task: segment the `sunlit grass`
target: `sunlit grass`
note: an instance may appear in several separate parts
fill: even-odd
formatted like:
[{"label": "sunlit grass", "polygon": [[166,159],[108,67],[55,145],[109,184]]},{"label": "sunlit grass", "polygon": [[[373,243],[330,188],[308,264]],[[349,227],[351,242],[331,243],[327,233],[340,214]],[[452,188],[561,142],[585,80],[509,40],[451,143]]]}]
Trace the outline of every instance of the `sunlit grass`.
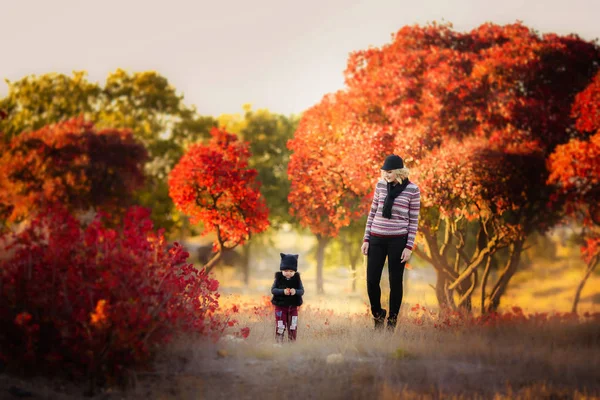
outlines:
[{"label": "sunlit grass", "polygon": [[[278,346],[275,341],[273,315],[266,298],[233,295],[222,298],[224,310],[236,303],[241,311],[233,316],[239,325],[250,327],[250,336],[245,339],[236,337],[234,327],[217,342],[190,343],[184,340],[174,344],[158,369],[196,376],[206,383],[201,392],[205,398],[276,398],[280,396],[298,396],[310,398],[378,398],[389,399],[412,398],[463,398],[536,398],[554,396],[573,398],[600,394],[597,371],[600,367],[600,326],[597,321],[579,322],[567,319],[536,324],[504,324],[494,327],[476,327],[453,329],[437,329],[429,319],[422,326],[414,323],[415,312],[406,309],[396,332],[374,332],[371,320],[366,311],[359,313],[347,313],[308,305],[301,308],[298,341]],[[176,389],[185,394],[185,384],[180,384]]]},{"label": "sunlit grass", "polygon": [[[335,278],[339,271],[325,271],[325,295],[316,295],[314,270],[302,271],[307,294],[301,309],[297,342],[277,346],[274,337],[274,320],[269,302],[272,272],[261,275],[253,273],[249,287],[240,282],[240,274],[231,268],[216,269],[221,282],[221,312],[229,313],[234,305],[241,311],[228,316],[237,321],[236,325],[227,329],[220,340],[195,342],[185,338],[175,341],[162,356],[151,379],[146,379],[130,394],[135,398],[146,398],[150,392],[159,398],[260,399],[295,397],[322,399],[461,399],[482,398],[505,399],[576,398],[587,399],[600,398],[600,325],[597,318],[583,318],[578,321],[563,317],[542,323],[511,323],[488,327],[481,326],[440,329],[435,326],[435,317],[427,317],[422,325],[415,324],[414,304],[426,305],[424,315],[437,310],[431,279],[436,275],[425,269],[407,270],[401,322],[395,333],[373,331],[362,274],[354,293],[350,281]],[[520,306],[526,313],[547,312],[564,313],[570,311],[573,293],[580,278],[581,266],[574,262],[536,263],[516,274],[502,303],[501,311],[510,311],[513,306]],[[579,313],[600,311],[594,300],[598,293],[600,277],[592,276],[584,293]],[[245,340],[237,335],[242,327],[250,327],[250,334]],[[387,281],[384,271],[382,304],[386,303]]]},{"label": "sunlit grass", "polygon": [[[540,323],[514,321],[493,326],[453,326],[440,329],[436,311],[404,304],[398,329],[394,332],[374,332],[364,297],[358,295],[352,300],[356,306],[343,307],[344,295],[334,301],[327,301],[327,296],[315,296],[300,309],[298,341],[277,346],[274,336],[274,318],[268,295],[249,292],[235,294],[224,294],[220,300],[221,312],[237,322],[233,327],[228,327],[217,341],[178,338],[162,353],[153,371],[136,371],[127,392],[116,391],[102,394],[104,399],[128,398],[135,399],[276,399],[283,398],[342,399],[555,399],[600,399],[600,321],[597,316],[577,319],[562,317]],[[237,335],[242,327],[250,327],[250,335],[245,339]],[[414,323],[420,315],[424,323]],[[239,311],[231,314],[234,304]],[[56,398],[73,399],[66,396]]]}]

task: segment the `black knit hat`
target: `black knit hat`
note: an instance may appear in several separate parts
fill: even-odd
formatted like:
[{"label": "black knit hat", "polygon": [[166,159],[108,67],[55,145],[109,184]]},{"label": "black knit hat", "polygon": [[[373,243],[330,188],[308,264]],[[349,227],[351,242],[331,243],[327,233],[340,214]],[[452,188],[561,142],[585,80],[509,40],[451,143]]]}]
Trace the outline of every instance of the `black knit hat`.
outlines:
[{"label": "black knit hat", "polygon": [[384,163],[381,169],[385,171],[400,169],[404,168],[404,164],[402,158],[397,155],[392,154],[387,157],[386,158]]},{"label": "black knit hat", "polygon": [[281,258],[280,269],[281,270],[290,270],[297,271],[297,264],[299,255],[295,254],[288,254],[280,253]]}]

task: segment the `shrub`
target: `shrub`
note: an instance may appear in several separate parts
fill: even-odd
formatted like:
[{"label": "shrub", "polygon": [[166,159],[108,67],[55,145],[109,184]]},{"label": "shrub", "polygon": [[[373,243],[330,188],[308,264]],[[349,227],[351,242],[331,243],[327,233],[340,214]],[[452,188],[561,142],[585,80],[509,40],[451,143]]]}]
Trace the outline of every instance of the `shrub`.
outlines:
[{"label": "shrub", "polygon": [[51,371],[67,371],[71,377],[105,378],[112,379],[122,376],[126,369],[147,366],[158,348],[179,333],[205,335],[220,324],[214,314],[218,306],[218,283],[203,270],[198,272],[187,260],[189,254],[177,243],[168,250],[162,231],[154,232],[149,209],[138,207],[128,209],[120,229],[111,229],[104,221],[110,217],[101,213],[85,228],[62,207],[52,206],[32,220],[27,228],[16,234],[6,234],[1,237],[8,257],[0,262],[0,322],[4,328],[0,332],[0,357],[5,359],[10,367],[33,373],[47,373]]}]

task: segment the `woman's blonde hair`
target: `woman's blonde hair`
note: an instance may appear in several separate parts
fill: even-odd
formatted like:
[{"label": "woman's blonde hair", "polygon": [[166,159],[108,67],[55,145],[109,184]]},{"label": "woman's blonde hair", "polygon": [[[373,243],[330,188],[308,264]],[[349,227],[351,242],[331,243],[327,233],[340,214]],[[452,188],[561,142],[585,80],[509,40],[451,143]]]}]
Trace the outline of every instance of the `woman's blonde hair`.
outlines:
[{"label": "woman's blonde hair", "polygon": [[[409,176],[409,169],[405,167],[404,168],[393,170],[392,171],[394,174],[398,181],[403,181],[403,180],[408,178]],[[382,170],[381,171],[381,179],[384,179],[386,171]]]}]

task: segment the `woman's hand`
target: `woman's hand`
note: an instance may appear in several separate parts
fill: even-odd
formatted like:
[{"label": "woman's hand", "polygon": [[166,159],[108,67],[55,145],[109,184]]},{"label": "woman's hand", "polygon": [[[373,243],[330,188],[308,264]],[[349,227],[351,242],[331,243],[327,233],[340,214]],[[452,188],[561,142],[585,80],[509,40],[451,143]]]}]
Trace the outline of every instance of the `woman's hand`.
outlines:
[{"label": "woman's hand", "polygon": [[405,248],[402,253],[401,260],[402,264],[403,263],[407,262],[410,258],[412,254],[412,250]]},{"label": "woman's hand", "polygon": [[369,242],[363,242],[362,246],[361,247],[361,251],[363,255],[367,255],[368,253],[369,246]]},{"label": "woman's hand", "polygon": [[293,288],[290,289],[290,294],[293,295],[295,295],[296,294],[296,290]]}]

